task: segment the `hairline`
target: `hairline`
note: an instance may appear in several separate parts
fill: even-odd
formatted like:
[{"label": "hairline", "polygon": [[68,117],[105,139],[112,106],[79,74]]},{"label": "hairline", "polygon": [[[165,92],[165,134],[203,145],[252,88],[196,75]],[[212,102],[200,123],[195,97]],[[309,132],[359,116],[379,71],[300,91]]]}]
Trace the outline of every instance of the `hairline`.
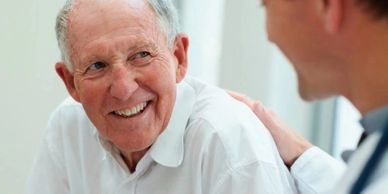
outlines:
[{"label": "hairline", "polygon": [[[180,28],[176,9],[175,8],[171,1],[167,0],[166,4],[171,4],[168,8],[162,7],[157,3],[161,0],[145,0],[153,12],[158,21],[159,27],[162,34],[166,37],[168,46],[170,49],[173,46],[175,39],[179,32]],[[70,50],[68,46],[68,39],[67,35],[68,31],[69,16],[73,11],[76,0],[67,0],[65,4],[61,9],[57,16],[56,23],[55,27],[58,45],[61,55],[61,59],[65,64],[69,71],[73,71],[73,66],[70,54]]]}]

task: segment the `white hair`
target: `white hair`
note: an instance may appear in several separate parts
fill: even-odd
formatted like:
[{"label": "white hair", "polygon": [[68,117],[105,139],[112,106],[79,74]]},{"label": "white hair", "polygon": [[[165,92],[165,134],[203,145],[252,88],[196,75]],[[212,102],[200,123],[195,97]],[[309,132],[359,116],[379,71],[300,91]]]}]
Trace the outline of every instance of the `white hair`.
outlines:
[{"label": "white hair", "polygon": [[[169,47],[172,47],[176,37],[180,30],[179,22],[178,17],[177,11],[174,5],[171,0],[146,0],[152,8],[156,14],[159,21],[160,27],[162,32],[166,35]],[[64,62],[69,70],[72,71],[72,62],[70,56],[69,49],[67,43],[67,36],[69,13],[72,11],[75,0],[66,0],[66,2],[62,8],[59,12],[56,19],[56,27],[55,25],[56,36],[61,54],[61,57]]]}]

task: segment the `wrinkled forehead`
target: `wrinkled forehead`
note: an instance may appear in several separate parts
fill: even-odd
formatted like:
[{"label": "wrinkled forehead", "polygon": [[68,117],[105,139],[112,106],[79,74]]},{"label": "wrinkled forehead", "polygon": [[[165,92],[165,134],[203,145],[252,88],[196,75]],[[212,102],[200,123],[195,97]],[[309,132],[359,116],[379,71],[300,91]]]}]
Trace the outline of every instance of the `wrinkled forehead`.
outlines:
[{"label": "wrinkled forehead", "polygon": [[141,9],[149,8],[147,0],[73,0],[73,10],[71,14],[76,15],[83,12],[92,11],[102,11],[106,12],[107,10],[111,10],[114,12],[122,12],[120,11],[129,12],[134,12],[138,11],[139,12],[144,11]]},{"label": "wrinkled forehead", "polygon": [[72,11],[69,14],[67,37],[69,41],[75,43],[79,41],[87,41],[88,39],[92,39],[101,35],[124,29],[133,29],[134,33],[138,31],[154,31],[158,27],[155,14],[146,0],[75,0]]}]

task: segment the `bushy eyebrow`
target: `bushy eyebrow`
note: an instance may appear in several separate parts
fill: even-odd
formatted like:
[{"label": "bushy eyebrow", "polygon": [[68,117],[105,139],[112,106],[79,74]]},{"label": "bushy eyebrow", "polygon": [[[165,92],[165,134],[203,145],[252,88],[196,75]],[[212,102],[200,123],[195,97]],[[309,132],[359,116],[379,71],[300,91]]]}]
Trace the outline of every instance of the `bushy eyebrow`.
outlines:
[{"label": "bushy eyebrow", "polygon": [[[155,43],[151,41],[145,42],[138,41],[134,43],[133,46],[129,46],[126,51],[129,54],[137,52],[142,50],[142,49],[152,52],[150,53],[154,53],[158,51],[159,50],[159,46]],[[82,63],[80,67],[84,67],[89,65],[97,60],[101,58],[98,54],[94,53],[92,53],[86,57],[82,59],[81,58],[81,63]],[[104,47],[98,48],[107,51],[102,51],[102,53],[109,53],[108,48]]]},{"label": "bushy eyebrow", "polygon": [[145,49],[157,50],[158,47],[159,49],[158,45],[157,45],[153,42],[149,42],[139,45],[134,46],[129,48],[128,51],[129,52],[138,50]]}]

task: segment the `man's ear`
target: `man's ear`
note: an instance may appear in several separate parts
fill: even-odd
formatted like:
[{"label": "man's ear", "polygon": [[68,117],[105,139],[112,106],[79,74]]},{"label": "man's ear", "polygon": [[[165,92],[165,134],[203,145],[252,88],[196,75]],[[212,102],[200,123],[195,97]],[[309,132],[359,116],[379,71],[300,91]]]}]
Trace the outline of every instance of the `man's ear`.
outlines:
[{"label": "man's ear", "polygon": [[183,80],[183,79],[185,76],[187,71],[188,61],[188,53],[189,39],[187,35],[183,34],[178,34],[175,40],[174,47],[174,55],[177,61],[178,65],[176,71],[176,82],[178,83]]},{"label": "man's ear", "polygon": [[319,1],[322,7],[322,18],[324,23],[324,27],[327,32],[331,34],[335,34],[339,31],[344,20],[344,10],[345,2],[343,2],[348,0],[319,0]]},{"label": "man's ear", "polygon": [[64,63],[62,62],[57,62],[55,66],[56,71],[59,76],[63,81],[69,94],[77,101],[79,102],[80,100],[76,87],[75,88],[74,76],[68,69]]}]

